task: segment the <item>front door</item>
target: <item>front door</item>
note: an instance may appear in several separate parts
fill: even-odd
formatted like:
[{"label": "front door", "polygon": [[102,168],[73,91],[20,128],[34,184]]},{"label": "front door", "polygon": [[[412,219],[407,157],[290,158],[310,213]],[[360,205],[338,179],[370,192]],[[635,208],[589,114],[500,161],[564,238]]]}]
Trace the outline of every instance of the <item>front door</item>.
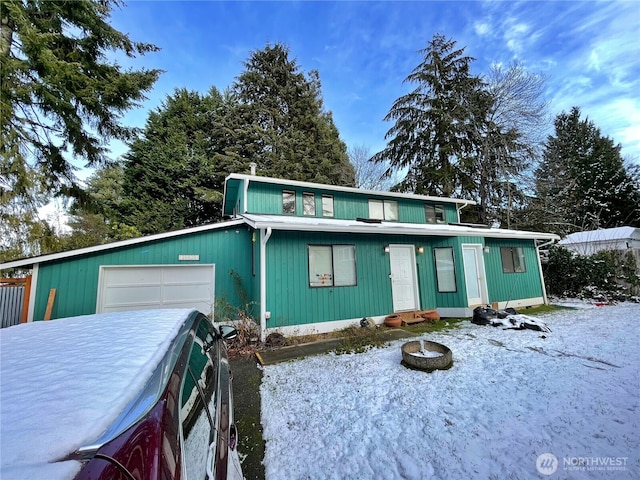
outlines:
[{"label": "front door", "polygon": [[419,300],[414,245],[389,245],[390,271],[390,276],[392,287],[392,295],[394,312],[409,311],[414,311],[419,309]]},{"label": "front door", "polygon": [[468,301],[468,306],[488,304],[484,261],[482,255],[482,245],[471,244],[462,246],[464,265],[465,279]]}]

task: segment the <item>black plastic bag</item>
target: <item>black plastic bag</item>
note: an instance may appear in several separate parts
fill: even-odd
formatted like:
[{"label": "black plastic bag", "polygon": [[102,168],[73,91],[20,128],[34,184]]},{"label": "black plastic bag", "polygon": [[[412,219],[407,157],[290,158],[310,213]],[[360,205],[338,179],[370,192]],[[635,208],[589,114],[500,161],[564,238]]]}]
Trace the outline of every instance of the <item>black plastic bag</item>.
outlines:
[{"label": "black plastic bag", "polygon": [[473,309],[472,323],[479,325],[487,325],[491,324],[491,320],[498,318],[498,312],[494,309],[488,306],[480,306]]}]

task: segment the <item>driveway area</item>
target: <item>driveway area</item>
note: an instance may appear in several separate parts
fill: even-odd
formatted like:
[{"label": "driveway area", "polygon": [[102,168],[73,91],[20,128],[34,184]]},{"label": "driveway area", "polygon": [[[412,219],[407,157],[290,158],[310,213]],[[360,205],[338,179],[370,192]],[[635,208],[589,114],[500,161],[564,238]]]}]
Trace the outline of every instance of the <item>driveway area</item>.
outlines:
[{"label": "driveway area", "polygon": [[401,339],[387,347],[358,354],[317,356],[264,367],[261,385],[261,419],[265,444],[264,466],[266,479],[374,479],[379,478],[430,479],[640,478],[640,304],[625,304],[568,310],[539,317],[552,329],[551,333],[478,326],[466,321],[447,331],[429,334],[421,337],[447,345],[453,352],[454,361],[452,369],[430,373],[406,369],[401,364]]}]

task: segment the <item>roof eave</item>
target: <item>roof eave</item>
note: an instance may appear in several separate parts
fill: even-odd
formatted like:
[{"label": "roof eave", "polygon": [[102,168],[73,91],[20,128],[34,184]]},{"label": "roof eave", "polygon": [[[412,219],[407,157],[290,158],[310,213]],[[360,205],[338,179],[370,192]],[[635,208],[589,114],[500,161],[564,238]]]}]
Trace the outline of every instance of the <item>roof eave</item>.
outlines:
[{"label": "roof eave", "polygon": [[75,256],[80,256],[113,249],[169,238],[227,227],[234,227],[245,223],[245,219],[238,219],[229,221],[195,227],[130,239],[68,251],[16,260],[0,264],[0,271],[5,269],[31,267],[37,264],[53,261]]},{"label": "roof eave", "polygon": [[232,173],[226,177],[225,182],[230,179],[246,180],[272,184],[279,184],[304,188],[311,188],[332,191],[346,192],[363,195],[413,199],[418,200],[447,203],[452,203],[460,205],[476,205],[478,202],[471,200],[459,199],[448,197],[441,197],[404,193],[383,191],[360,189],[359,188],[315,183],[269,177]]}]

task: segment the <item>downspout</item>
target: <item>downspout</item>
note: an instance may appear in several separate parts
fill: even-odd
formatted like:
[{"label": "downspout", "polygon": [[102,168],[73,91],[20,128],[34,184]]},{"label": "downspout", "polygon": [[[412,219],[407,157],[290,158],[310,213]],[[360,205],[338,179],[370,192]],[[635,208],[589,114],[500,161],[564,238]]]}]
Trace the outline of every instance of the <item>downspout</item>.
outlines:
[{"label": "downspout", "polygon": [[34,316],[36,300],[36,292],[38,283],[39,271],[39,263],[33,265],[32,272],[32,276],[29,295],[29,301],[27,318],[27,322],[34,322]]},{"label": "downspout", "polygon": [[461,222],[460,215],[460,211],[468,206],[467,202],[462,204],[456,204],[457,217],[457,222],[459,223]]},{"label": "downspout", "polygon": [[266,245],[272,233],[271,227],[267,227],[267,229],[261,229],[260,232],[260,334],[261,342],[266,341],[266,261]]},{"label": "downspout", "polygon": [[549,240],[548,242],[538,245],[536,242],[536,250],[537,260],[542,289],[543,295],[543,301],[546,306],[548,301],[545,282],[544,279],[539,249],[548,245],[555,243],[555,240]]}]

